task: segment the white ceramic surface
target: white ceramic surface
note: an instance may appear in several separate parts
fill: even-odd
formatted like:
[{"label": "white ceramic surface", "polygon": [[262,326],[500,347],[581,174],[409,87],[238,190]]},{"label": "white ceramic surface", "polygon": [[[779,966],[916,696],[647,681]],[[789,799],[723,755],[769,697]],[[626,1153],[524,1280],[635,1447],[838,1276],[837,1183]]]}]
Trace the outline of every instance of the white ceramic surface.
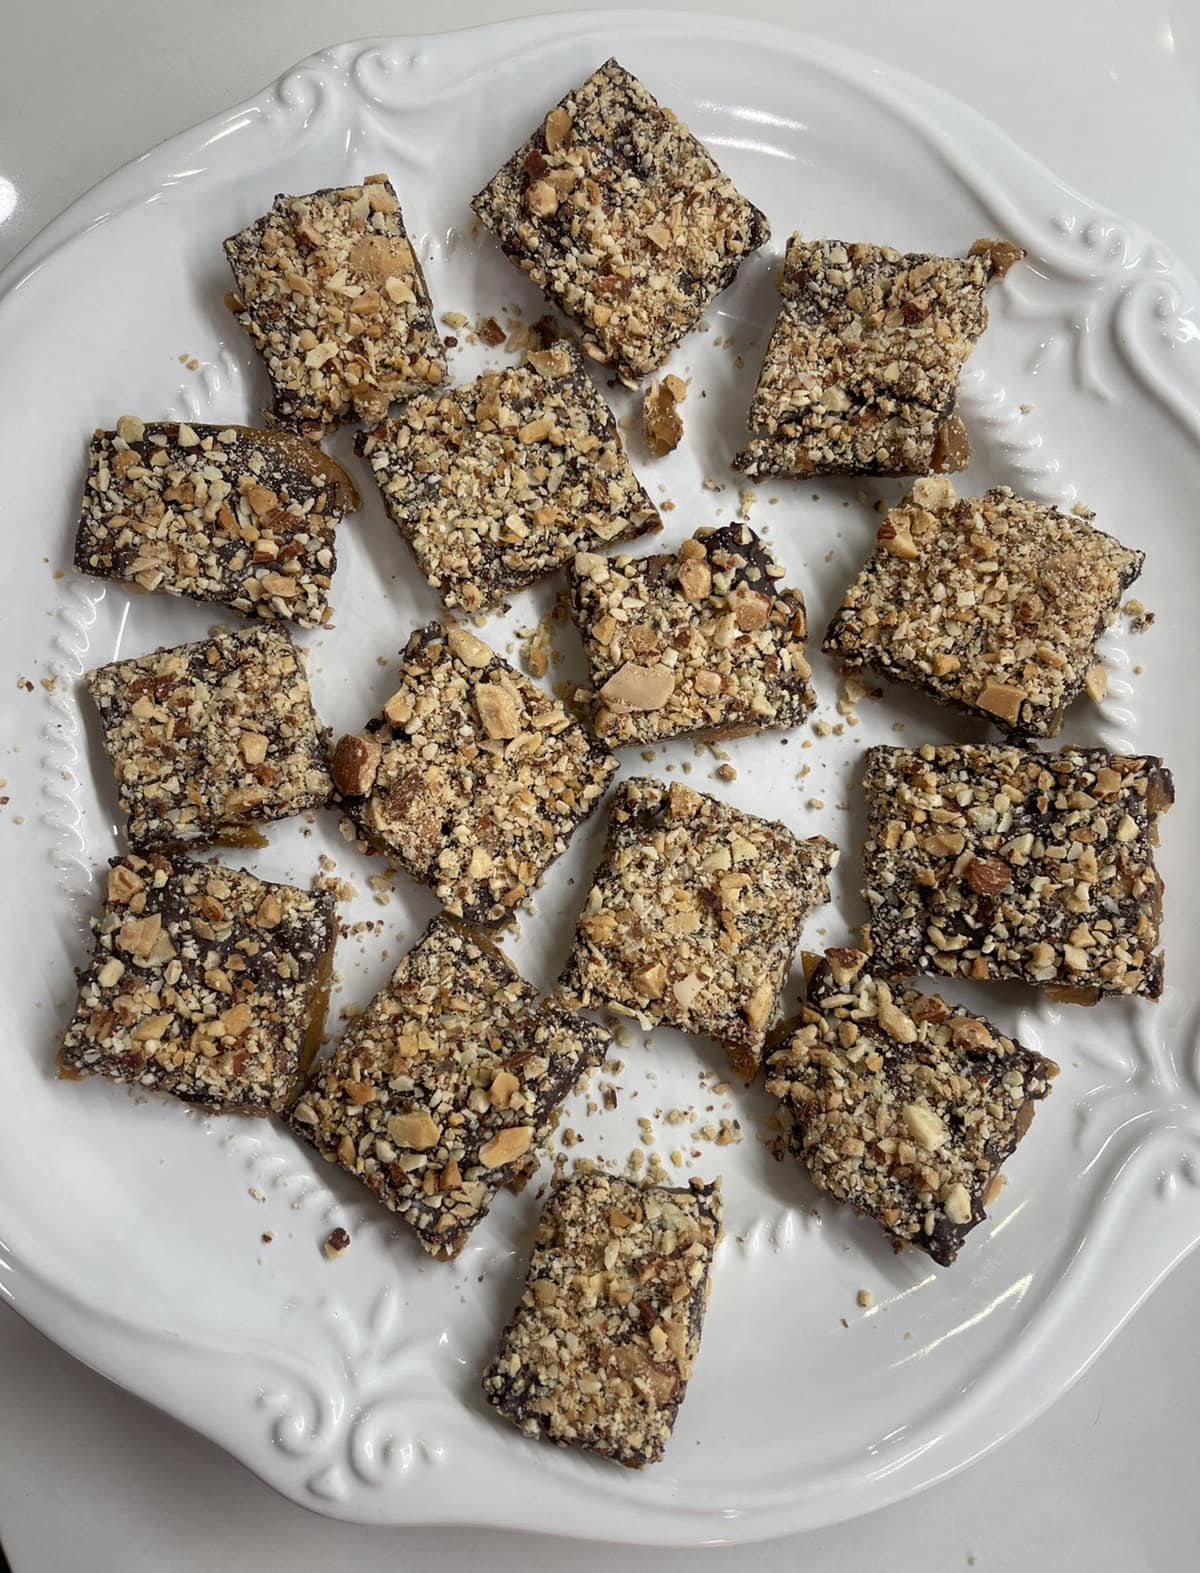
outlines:
[{"label": "white ceramic surface", "polygon": [[[1193,799],[1168,638],[1188,669],[1186,587],[1196,549],[1171,528],[1187,505],[1198,425],[1190,285],[1137,231],[1107,221],[950,99],[833,50],[746,25],[713,84],[714,29],[650,17],[636,24],[539,21],[472,37],[347,47],[299,69],[256,103],[155,151],[62,218],[4,278],[5,474],[22,477],[3,505],[28,542],[4,636],[10,671],[60,677],[57,693],[20,696],[18,718],[44,704],[45,745],[26,745],[6,788],[30,806],[24,835],[8,839],[12,871],[50,945],[7,951],[21,1052],[4,1064],[4,1096],[28,1115],[0,1154],[4,1279],[18,1308],[71,1349],[215,1437],[288,1495],[346,1516],[388,1522],[464,1519],[659,1541],[763,1535],[864,1511],[946,1473],[1034,1413],[1078,1371],[1197,1234],[1197,1027],[1182,998],[1054,1018],[1007,991],[990,996],[993,1013],[1064,1062],[1064,1075],[1016,1161],[990,1233],[980,1229],[951,1274],[888,1254],[868,1229],[821,1205],[791,1167],[775,1168],[754,1138],[762,1097],[729,1094],[748,1137],[739,1148],[705,1149],[697,1172],[725,1172],[729,1223],[701,1364],[667,1462],[639,1478],[519,1443],[475,1403],[475,1376],[518,1280],[533,1197],[500,1208],[454,1268],[424,1265],[404,1238],[273,1129],[209,1122],[102,1087],[62,1088],[49,1073],[97,864],[114,844],[93,738],[80,729],[73,678],[83,664],[203,631],[209,613],[51,578],[68,561],[78,433],[127,409],[243,417],[263,401],[261,374],[223,311],[219,238],[259,210],[270,194],[388,168],[401,188],[440,309],[490,310],[531,296],[485,242],[465,242],[463,200],[551,99],[612,47],[706,138],[774,222],[777,253],[790,227],[950,249],[997,230],[1029,246],[1035,266],[1006,285],[963,390],[978,454],[965,486],[1005,481],[1056,500],[1082,494],[1110,528],[1151,553],[1140,594],[1160,615],[1150,635],[1109,640],[1113,696],[1100,712],[1073,713],[1067,735],[1165,751],[1182,788],[1162,861],[1170,880]],[[949,737],[947,717],[891,694],[840,739],[736,744],[739,781],[725,788],[687,747],[662,751],[655,767],[693,762],[692,783],[836,835],[847,849],[839,906],[816,920],[835,938],[851,920],[857,813],[841,813],[861,741]],[[761,259],[713,313],[713,336],[733,333],[747,365],[702,336],[676,357],[695,377],[687,453],[640,469],[678,502],[668,539],[732,514],[737,490],[726,470],[772,307]],[[375,664],[431,606],[382,514],[372,506],[347,528],[335,631],[315,644],[317,704],[335,726],[360,722],[388,679]],[[871,537],[872,517],[853,487],[762,488],[755,517],[808,597],[818,629]],[[696,1071],[717,1058],[663,1033],[625,1053],[623,1120],[568,1114],[593,1149],[624,1157],[637,1113],[697,1101]],[[569,860],[554,874],[513,954],[533,976],[551,976],[574,905]],[[411,939],[429,904],[406,890],[381,912],[387,935],[345,948],[346,997],[362,996],[385,974],[399,926]],[[361,884],[365,873],[327,824],[308,839],[280,830],[257,867],[305,877],[324,848]],[[1167,896],[1171,975],[1186,977],[1194,915],[1179,881]],[[330,1268],[315,1247],[335,1219],[357,1236],[350,1256]],[[486,154],[466,134],[485,87],[499,97]],[[530,621],[546,592],[519,601],[508,625]],[[837,688],[824,664],[817,676],[829,720]],[[882,1304],[866,1317],[853,1307],[862,1283]]]}]

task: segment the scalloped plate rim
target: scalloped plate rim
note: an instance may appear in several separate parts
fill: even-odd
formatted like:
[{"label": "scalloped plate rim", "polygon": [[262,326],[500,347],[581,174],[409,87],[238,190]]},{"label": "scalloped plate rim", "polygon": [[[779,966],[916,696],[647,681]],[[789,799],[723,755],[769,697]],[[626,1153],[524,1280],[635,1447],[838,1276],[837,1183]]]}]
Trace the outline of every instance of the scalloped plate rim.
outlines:
[{"label": "scalloped plate rim", "polygon": [[[920,102],[938,104],[1020,163],[1022,170],[1078,204],[1096,221],[1114,220],[1155,256],[1191,305],[1198,291],[1190,272],[1139,225],[1129,223],[1071,189],[1002,130],[970,106],[914,76],[839,45],[770,24],[703,14],[655,10],[618,12],[587,11],[516,19],[445,33],[366,37],[330,46],[304,58],[247,99],[167,139],[91,187],[49,222],[0,273],[0,306],[56,250],[107,214],[109,204],[131,200],[172,154],[252,113],[262,113],[289,76],[328,65],[336,54],[355,57],[370,49],[414,50],[424,43],[492,39],[505,52],[537,26],[542,41],[600,33],[618,49],[621,35],[651,36],[668,28],[719,37],[726,28],[808,61],[822,60],[874,82],[910,89]],[[692,1545],[754,1540],[837,1521],[905,1497],[953,1474],[1031,1422],[1077,1380],[1178,1262],[1200,1242],[1200,1215],[1186,1233],[1178,1226],[1166,1262],[1132,1293],[1121,1295],[1121,1310],[1104,1318],[1105,1329],[1067,1379],[1044,1388],[1040,1398],[965,1455],[922,1470],[911,1465],[894,1473],[896,1484],[874,1489],[869,1500],[796,1502],[737,1517],[718,1511],[673,1510],[655,1503],[624,1503],[628,1524],[606,1527],[605,1538],[633,1544]],[[92,1308],[79,1296],[74,1306],[44,1284],[38,1271],[9,1258],[0,1235],[0,1291],[15,1309],[83,1362],[188,1423],[230,1451],[271,1487],[317,1511],[366,1523],[417,1524],[476,1523],[571,1535],[592,1533],[568,1523],[542,1525],[500,1513],[468,1518],[409,1511],[403,1491],[393,1499],[400,1513],[341,1513],[337,1503],[296,1495],[246,1438],[244,1447],[218,1424],[187,1420],[186,1406],[140,1376],[136,1350],[116,1347],[136,1333],[134,1324],[116,1319],[107,1331],[85,1321]],[[1176,390],[1193,412],[1200,408],[1193,388]],[[600,1504],[612,1503],[608,1493],[600,1493]]]}]

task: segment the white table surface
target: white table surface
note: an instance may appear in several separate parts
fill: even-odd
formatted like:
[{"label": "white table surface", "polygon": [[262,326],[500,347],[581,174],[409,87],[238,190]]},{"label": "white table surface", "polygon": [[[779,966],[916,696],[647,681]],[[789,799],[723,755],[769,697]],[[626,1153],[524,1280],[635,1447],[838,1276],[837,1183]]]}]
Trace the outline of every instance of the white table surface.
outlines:
[{"label": "white table surface", "polygon": [[[323,1521],[277,1498],[216,1449],[69,1359],[7,1311],[0,1311],[0,1536],[15,1573],[55,1573],[84,1563],[91,1573],[305,1573],[334,1566],[367,1573],[416,1569],[535,1573],[569,1563],[575,1573],[607,1572],[630,1552],[525,1536],[465,1530],[373,1531]],[[655,1569],[805,1569],[807,1573],[937,1573],[975,1565],[984,1573],[1046,1568],[1056,1573],[1176,1573],[1196,1565],[1200,1508],[1189,1480],[1200,1391],[1192,1309],[1200,1294],[1200,1254],[1177,1271],[1069,1395],[1020,1437],[936,1490],[851,1525],[749,1549],[653,1555]],[[869,51],[972,101],[1071,184],[1148,227],[1200,270],[1200,2],[1168,8],[1138,0],[1008,0],[1003,6],[960,0],[729,0],[708,6],[696,0],[692,8],[761,16]],[[403,0],[360,0],[339,9],[322,0],[148,0],[39,0],[5,28],[0,55],[0,265],[57,211],[112,168],[255,90],[306,53],[344,37],[455,27],[521,13],[529,6],[494,0],[444,0],[439,8]]]}]

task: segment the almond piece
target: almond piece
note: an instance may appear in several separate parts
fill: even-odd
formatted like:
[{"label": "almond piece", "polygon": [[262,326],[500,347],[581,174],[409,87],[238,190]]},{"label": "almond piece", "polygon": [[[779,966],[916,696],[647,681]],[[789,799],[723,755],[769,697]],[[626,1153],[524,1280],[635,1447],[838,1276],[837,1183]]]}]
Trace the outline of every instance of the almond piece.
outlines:
[{"label": "almond piece", "polygon": [[690,557],[680,563],[677,573],[677,581],[684,599],[691,604],[695,604],[703,600],[710,594],[712,585],[712,574],[707,562],[701,558]]},{"label": "almond piece", "polygon": [[527,1125],[505,1127],[479,1150],[479,1161],[485,1168],[494,1168],[514,1161],[529,1151],[534,1135],[534,1127]]},{"label": "almond piece", "polygon": [[926,1103],[910,1103],[902,1106],[901,1113],[903,1124],[915,1143],[928,1152],[935,1152],[949,1140],[949,1131],[939,1116]]},{"label": "almond piece", "polygon": [[144,889],[144,880],[124,863],[118,863],[109,870],[107,881],[107,901],[111,904],[125,904],[138,892]]},{"label": "almond piece", "polygon": [[240,740],[240,749],[247,764],[254,765],[260,764],[265,761],[269,745],[269,740],[265,735],[253,732],[242,733]]},{"label": "almond piece", "polygon": [[489,1101],[493,1107],[504,1109],[508,1108],[513,1094],[518,1091],[520,1084],[518,1079],[511,1071],[501,1070],[494,1077],[488,1091]]},{"label": "almond piece", "polygon": [[972,1213],[970,1197],[966,1187],[959,1183],[955,1183],[948,1188],[943,1203],[944,1212],[948,1220],[955,1224],[964,1225],[970,1222]]},{"label": "almond piece", "polygon": [[981,709],[996,715],[1010,723],[1015,723],[1019,718],[1021,705],[1028,696],[1022,688],[1013,685],[991,681],[985,685],[976,702]]},{"label": "almond piece", "polygon": [[640,967],[634,971],[632,980],[637,991],[646,998],[661,998],[666,984],[667,974],[664,964],[656,962]]},{"label": "almond piece", "polygon": [[731,595],[729,603],[738,627],[744,631],[754,631],[765,627],[769,621],[773,597],[763,592],[750,590],[743,586]]},{"label": "almond piece", "polygon": [[877,545],[890,555],[906,561],[916,560],[919,555],[919,550],[915,543],[908,525],[889,515],[880,525],[877,532]]},{"label": "almond piece", "polygon": [[835,948],[825,950],[825,957],[833,980],[840,987],[847,985],[863,968],[868,958],[864,952],[855,949]]},{"label": "almond piece", "polygon": [[1012,881],[1010,867],[1005,863],[996,859],[972,858],[965,871],[965,876],[968,883],[977,893],[986,897],[993,897],[1001,894],[1011,886]]},{"label": "almond piece", "polygon": [[475,704],[481,722],[489,738],[507,740],[517,737],[521,730],[520,718],[512,695],[504,686],[494,683],[479,683],[475,689]]},{"label": "almond piece", "polygon": [[525,193],[524,202],[527,211],[535,217],[544,218],[551,216],[557,211],[559,204],[559,195],[554,186],[544,179],[532,181]]},{"label": "almond piece", "polygon": [[424,1110],[391,1116],[387,1123],[387,1135],[397,1147],[420,1151],[427,1150],[435,1146],[442,1130]]},{"label": "almond piece", "polygon": [[386,720],[393,726],[403,726],[411,719],[414,711],[414,703],[410,694],[402,689],[390,697],[383,707],[383,714]]},{"label": "almond piece", "polygon": [[335,750],[331,767],[331,773],[336,787],[344,796],[364,796],[371,790],[381,761],[382,747],[371,734],[349,734],[340,739]]},{"label": "almond piece", "polygon": [[627,662],[603,685],[599,692],[601,699],[609,709],[622,713],[655,711],[662,708],[673,693],[675,686],[675,674],[663,665],[643,666],[633,662]]},{"label": "almond piece", "polygon": [[487,645],[463,628],[455,627],[447,630],[447,643],[451,653],[465,664],[475,669],[484,669],[493,661],[493,653]]},{"label": "almond piece", "polygon": [[1096,703],[1102,702],[1108,693],[1108,673],[1106,668],[1102,665],[1097,664],[1090,667],[1086,673],[1084,687],[1089,698]]},{"label": "almond piece", "polygon": [[544,134],[547,151],[554,153],[569,141],[572,129],[572,120],[567,110],[560,105],[551,110],[546,116],[544,126]]}]

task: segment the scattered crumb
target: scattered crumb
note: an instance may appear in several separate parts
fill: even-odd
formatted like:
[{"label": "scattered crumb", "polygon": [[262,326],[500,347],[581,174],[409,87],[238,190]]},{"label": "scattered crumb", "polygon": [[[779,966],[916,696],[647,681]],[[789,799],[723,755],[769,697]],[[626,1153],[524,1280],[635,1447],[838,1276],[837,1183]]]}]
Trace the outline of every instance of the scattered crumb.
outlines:
[{"label": "scattered crumb", "polygon": [[1033,413],[1036,407],[1031,403],[1023,403],[1019,406],[1021,414],[1026,415]]},{"label": "scattered crumb", "polygon": [[871,1308],[874,1304],[874,1298],[870,1290],[864,1288],[859,1290],[856,1297],[858,1306],[865,1309]]},{"label": "scattered crumb", "polygon": [[256,1201],[261,1203],[265,1203],[267,1198],[260,1188],[256,1186],[252,1186],[248,1188],[248,1195]]},{"label": "scattered crumb", "polygon": [[744,488],[739,491],[739,507],[738,514],[739,518],[748,521],[754,506],[758,499],[758,494],[754,489]]},{"label": "scattered crumb", "polygon": [[261,1235],[261,1243],[268,1244],[272,1243],[275,1237],[272,1232],[263,1232]]},{"label": "scattered crumb", "polygon": [[1139,599],[1129,599],[1122,609],[1125,616],[1130,619],[1132,631],[1136,633],[1145,632],[1156,620],[1155,614],[1147,609]]},{"label": "scattered crumb", "polygon": [[491,347],[496,347],[504,343],[507,336],[505,331],[492,315],[478,318],[475,325],[475,331],[479,339]]},{"label": "scattered crumb", "polygon": [[348,1232],[342,1227],[335,1227],[324,1242],[322,1248],[324,1256],[330,1260],[336,1260],[348,1249],[351,1243],[351,1238]]},{"label": "scattered crumb", "polygon": [[651,384],[644,392],[642,410],[642,432],[647,447],[653,456],[662,457],[673,451],[681,440],[683,433],[683,425],[678,406],[686,396],[686,387],[679,377],[668,374],[661,382]]},{"label": "scattered crumb", "polygon": [[824,809],[825,805],[824,800],[814,797],[810,797],[806,803],[806,807],[811,810],[819,811]]},{"label": "scattered crumb", "polygon": [[1086,672],[1084,686],[1088,697],[1095,703],[1100,704],[1107,695],[1108,687],[1108,673],[1106,668],[1102,665],[1097,664],[1090,667]]},{"label": "scattered crumb", "polygon": [[720,765],[715,773],[718,778],[724,781],[731,782],[737,779],[737,770],[731,765],[726,763]]},{"label": "scattered crumb", "polygon": [[53,692],[57,689],[58,683],[57,677],[53,676],[49,676],[40,678],[41,686],[48,692]]}]

